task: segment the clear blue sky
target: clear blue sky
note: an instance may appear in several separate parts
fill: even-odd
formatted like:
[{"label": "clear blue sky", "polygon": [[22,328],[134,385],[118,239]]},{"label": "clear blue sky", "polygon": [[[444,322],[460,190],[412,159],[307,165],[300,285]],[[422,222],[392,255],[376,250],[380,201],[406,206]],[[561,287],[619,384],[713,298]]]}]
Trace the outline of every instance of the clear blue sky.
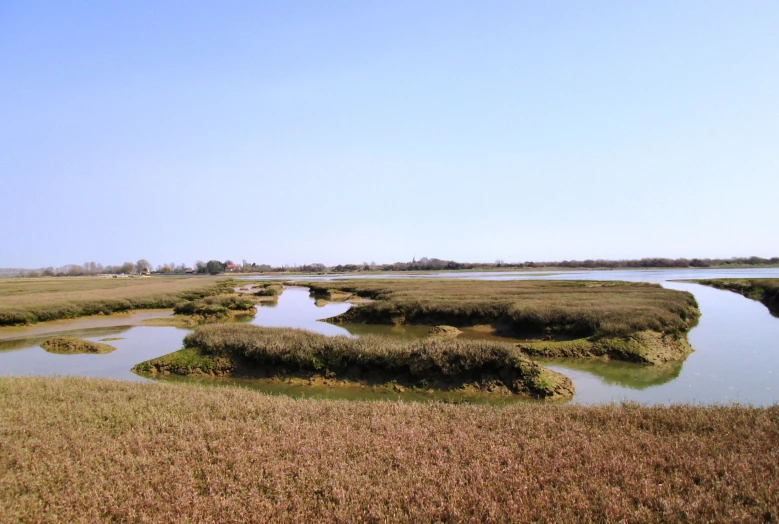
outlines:
[{"label": "clear blue sky", "polygon": [[518,2],[397,1],[387,2],[154,2],[0,2],[0,267],[35,267],[92,261],[114,264],[143,257],[156,264],[216,258],[275,264],[389,262],[424,256],[469,261],[752,255],[779,255],[779,1]]}]

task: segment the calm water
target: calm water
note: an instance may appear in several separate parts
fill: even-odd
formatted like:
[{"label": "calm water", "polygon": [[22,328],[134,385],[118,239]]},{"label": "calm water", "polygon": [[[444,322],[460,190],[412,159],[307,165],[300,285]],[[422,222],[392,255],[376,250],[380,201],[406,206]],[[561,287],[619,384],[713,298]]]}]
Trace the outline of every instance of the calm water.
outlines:
[{"label": "calm water", "polygon": [[[684,362],[662,366],[644,366],[622,362],[542,360],[545,365],[570,377],[578,390],[573,401],[585,404],[632,400],[650,404],[678,402],[707,403],[739,402],[762,405],[779,403],[779,318],[772,317],[764,305],[730,292],[670,280],[704,278],[779,278],[779,269],[755,269],[751,270],[682,270],[604,271],[554,273],[440,273],[433,277],[496,280],[540,278],[555,279],[618,280],[656,282],[669,288],[690,291],[695,295],[702,313],[699,324],[689,334],[689,340],[695,350]],[[41,325],[36,326],[34,336],[17,329],[12,339],[0,340],[0,375],[81,375],[145,381],[129,371],[133,364],[178,350],[187,330],[169,327],[126,326],[79,329],[77,320],[64,332],[94,341],[109,337],[122,337],[109,343],[118,349],[107,355],[52,355],[37,346],[53,332],[41,332]],[[252,323],[265,326],[298,327],[329,335],[357,336],[375,334],[405,338],[417,338],[426,334],[428,328],[354,325],[334,325],[318,321],[345,312],[352,305],[334,302],[318,307],[305,288],[288,287],[275,306],[260,306]],[[415,400],[448,398],[452,395],[400,394],[375,391],[304,387],[275,383],[262,385],[261,389],[273,393],[342,398],[381,398]],[[245,381],[211,381],[207,383],[250,385]],[[323,278],[300,276],[283,280],[310,280]],[[402,275],[402,278],[428,278],[432,275]],[[361,278],[384,278],[394,275],[365,275]],[[479,333],[466,331],[466,337],[484,337]],[[484,401],[479,396],[465,400]]]}]

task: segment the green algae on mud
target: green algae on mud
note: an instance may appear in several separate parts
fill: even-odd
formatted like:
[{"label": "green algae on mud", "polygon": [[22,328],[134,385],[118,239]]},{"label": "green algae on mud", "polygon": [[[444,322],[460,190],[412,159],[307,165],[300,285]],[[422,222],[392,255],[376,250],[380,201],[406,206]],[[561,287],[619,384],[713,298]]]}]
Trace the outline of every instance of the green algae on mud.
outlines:
[{"label": "green algae on mud", "polygon": [[351,309],[327,321],[332,323],[410,325],[435,325],[446,324],[461,329],[490,325],[496,334],[528,340],[519,345],[520,349],[529,355],[550,357],[601,357],[652,364],[685,359],[692,349],[686,339],[686,332],[696,324],[700,315],[694,298],[690,293],[666,289],[656,284],[599,281],[460,281],[405,280],[373,282],[362,281],[316,282],[306,283],[315,297],[323,297],[338,292],[369,298],[371,302]]},{"label": "green algae on mud", "polygon": [[396,389],[411,388],[453,391],[477,391],[553,400],[572,398],[574,386],[567,377],[541,367],[524,356],[509,343],[431,338],[409,341],[402,341],[379,337],[330,337],[300,330],[230,324],[202,326],[184,339],[185,349],[135,366],[132,371],[146,375],[169,374],[268,378],[276,376],[297,378],[313,382],[329,381],[334,385],[342,384],[384,385]]},{"label": "green algae on mud", "polygon": [[71,337],[51,337],[39,345],[48,352],[59,354],[105,354],[114,351],[116,348],[110,345]]},{"label": "green algae on mud", "polygon": [[734,292],[742,295],[748,298],[759,301],[765,305],[774,316],[779,316],[779,279],[773,278],[768,278],[764,279],[718,279],[686,280],[683,282],[689,282]]}]

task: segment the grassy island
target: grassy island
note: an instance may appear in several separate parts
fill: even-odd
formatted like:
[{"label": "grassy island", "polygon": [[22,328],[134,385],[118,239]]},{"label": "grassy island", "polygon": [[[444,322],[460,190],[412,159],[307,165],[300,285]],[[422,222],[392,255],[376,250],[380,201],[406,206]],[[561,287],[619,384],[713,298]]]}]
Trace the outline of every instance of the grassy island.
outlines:
[{"label": "grassy island", "polygon": [[511,343],[446,339],[438,337],[409,341],[370,336],[358,338],[330,337],[300,330],[235,324],[215,324],[201,327],[184,339],[184,350],[136,365],[134,371],[143,374],[213,375],[220,376],[288,376],[321,377],[337,381],[375,385],[393,384],[402,387],[444,390],[474,390],[547,399],[567,399],[573,396],[573,385],[567,377],[543,368],[526,357]]},{"label": "grassy island", "polygon": [[779,279],[716,279],[694,280],[689,281],[696,283],[720,289],[732,291],[740,294],[748,298],[759,301],[765,305],[774,316],[779,316]]},{"label": "grassy island", "polygon": [[666,289],[654,284],[622,282],[568,281],[495,281],[406,279],[402,280],[361,280],[306,283],[315,297],[341,296],[348,294],[372,300],[328,321],[338,323],[445,325],[456,327],[488,325],[498,333],[528,340],[520,345],[522,351],[532,355],[555,357],[582,357],[597,356],[652,364],[684,359],[692,350],[686,339],[686,333],[697,321],[700,315],[695,299],[690,293]]},{"label": "grassy island", "polygon": [[0,520],[6,522],[173,522],[388,522],[496,521],[501,522],[775,522],[779,517],[779,407],[697,406],[646,407],[633,404],[595,406],[520,404],[501,408],[479,405],[305,400],[265,395],[246,389],[123,382],[77,378],[1,378],[0,387]]},{"label": "grassy island", "polygon": [[59,354],[102,354],[109,353],[117,349],[111,345],[70,337],[54,337],[42,342],[41,347],[48,352]]},{"label": "grassy island", "polygon": [[231,291],[231,280],[205,277],[148,277],[126,278],[76,277],[70,278],[16,279],[0,279],[0,326],[27,324],[46,321],[73,318],[90,315],[119,313],[139,309],[171,308],[183,301],[194,300]]}]

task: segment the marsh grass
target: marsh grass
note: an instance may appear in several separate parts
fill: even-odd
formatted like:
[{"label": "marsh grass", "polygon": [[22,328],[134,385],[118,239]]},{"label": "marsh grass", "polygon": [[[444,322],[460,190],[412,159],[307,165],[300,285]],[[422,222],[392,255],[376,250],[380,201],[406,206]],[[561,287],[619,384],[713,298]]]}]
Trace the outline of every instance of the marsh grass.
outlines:
[{"label": "marsh grass", "polygon": [[[50,338],[39,345],[48,352],[59,354],[78,354],[82,353],[93,354],[102,354],[109,353],[117,349],[111,345],[70,337],[61,336]],[[108,340],[116,340],[114,337]]]},{"label": "marsh grass", "polygon": [[246,315],[254,315],[256,312],[255,307],[255,302],[245,295],[237,294],[221,294],[223,295],[210,296],[200,299],[181,302],[174,307],[174,313],[181,315],[193,315],[209,319],[229,318],[231,314]]},{"label": "marsh grass", "polygon": [[690,280],[692,282],[720,289],[732,291],[740,294],[748,298],[762,302],[774,316],[779,316],[779,279],[708,279],[706,280]]},{"label": "marsh grass", "polygon": [[[368,336],[359,338],[331,337],[296,329],[274,328],[235,324],[215,324],[200,327],[184,339],[185,350],[178,355],[167,356],[140,364],[133,369],[138,373],[218,374],[236,371],[243,366],[249,374],[253,370],[279,369],[282,374],[308,373],[357,382],[386,383],[394,381],[412,386],[437,389],[456,389],[468,387],[519,394],[544,399],[571,398],[574,388],[568,378],[541,367],[527,358],[510,343],[500,342],[430,338],[411,341],[404,341],[383,337]],[[222,362],[211,364],[202,362],[191,350],[197,350],[198,355],[231,360],[229,367]]]},{"label": "marsh grass", "polygon": [[647,330],[663,333],[685,333],[697,321],[699,314],[696,301],[690,293],[666,289],[654,284],[621,282],[567,281],[496,281],[407,279],[403,280],[368,280],[306,283],[314,295],[326,295],[335,291],[353,293],[361,297],[370,298],[373,302],[353,308],[330,321],[341,322],[384,323],[465,326],[484,324],[501,325],[515,335],[538,335],[570,337],[624,336]]},{"label": "marsh grass", "polygon": [[177,522],[435,522],[450,521],[501,522],[775,522],[779,517],[779,407],[711,406],[644,407],[633,404],[590,407],[522,404],[504,408],[428,403],[353,402],[293,399],[238,389],[132,383],[90,379],[0,378],[0,522],[102,522],[106,521]]},{"label": "marsh grass", "polygon": [[61,278],[17,280],[0,280],[0,325],[14,325],[100,314],[109,314],[137,309],[170,308],[185,300],[193,300],[229,291],[230,281],[225,279],[216,279],[204,277],[164,277],[122,279],[86,277],[82,278]]}]

